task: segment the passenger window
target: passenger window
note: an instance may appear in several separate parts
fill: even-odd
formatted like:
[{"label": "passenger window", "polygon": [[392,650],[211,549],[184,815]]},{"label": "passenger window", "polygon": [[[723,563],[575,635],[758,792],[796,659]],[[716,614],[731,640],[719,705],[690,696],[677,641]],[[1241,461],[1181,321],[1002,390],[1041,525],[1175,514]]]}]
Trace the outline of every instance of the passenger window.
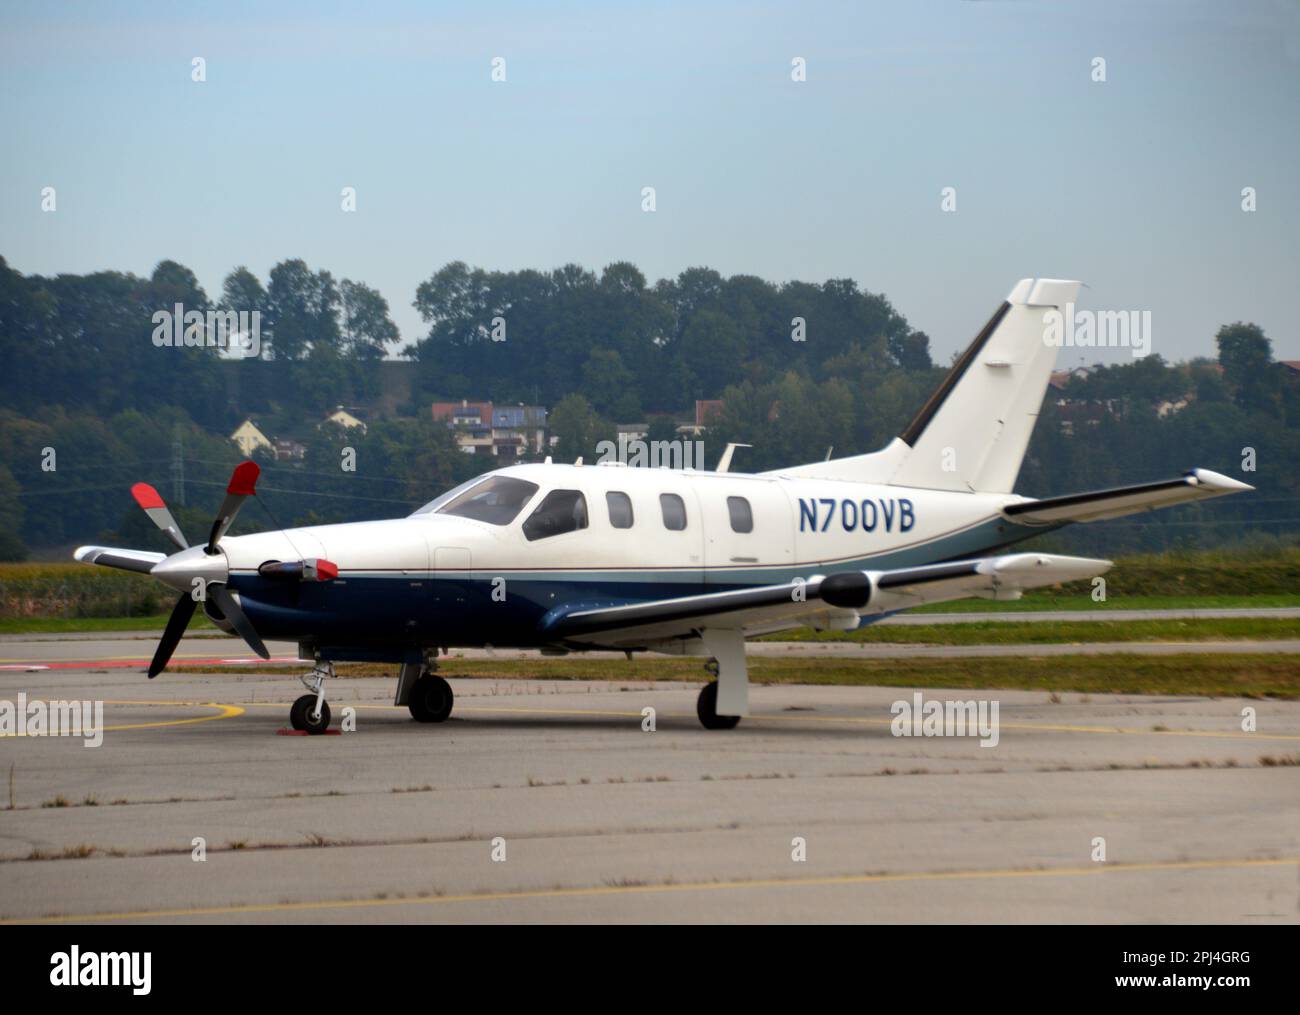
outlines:
[{"label": "passenger window", "polygon": [[583,494],[575,490],[552,490],[523,524],[523,533],[528,540],[532,541],[586,528],[588,524],[587,506]]},{"label": "passenger window", "polygon": [[738,533],[749,533],[753,531],[753,519],[751,506],[746,498],[735,496],[726,498],[730,519],[731,528]]},{"label": "passenger window", "polygon": [[673,531],[685,530],[687,523],[685,506],[681,497],[675,494],[660,494],[660,500],[663,522],[666,528]]},{"label": "passenger window", "polygon": [[615,529],[627,529],[632,527],[634,520],[632,504],[628,495],[622,492],[613,491],[605,493],[610,523]]}]

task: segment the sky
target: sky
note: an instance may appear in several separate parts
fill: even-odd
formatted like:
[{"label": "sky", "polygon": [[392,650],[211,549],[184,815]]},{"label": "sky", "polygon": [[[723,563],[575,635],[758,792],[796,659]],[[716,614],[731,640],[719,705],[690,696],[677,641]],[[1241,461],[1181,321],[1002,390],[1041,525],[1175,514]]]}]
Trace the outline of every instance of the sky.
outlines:
[{"label": "sky", "polygon": [[[260,3],[0,3],[0,253],[20,272],[49,275],[112,269],[146,275],[165,257],[189,266],[214,298],[229,270],[243,263],[264,279],[275,262],[294,257],[381,290],[407,343],[425,333],[412,302],[417,285],[451,259],[497,270],[634,262],[652,281],[698,265],[775,280],[847,278],[888,297],[944,363],[970,340],[1020,277],[1081,278],[1085,309],[1151,311],[1152,350],[1171,360],[1213,354],[1217,327],[1241,319],[1263,326],[1279,359],[1300,359],[1300,2],[1202,2],[664,3]],[[1129,356],[1063,349],[1058,365]],[[340,210],[342,188],[356,188],[356,212]],[[57,211],[41,211],[43,187],[55,187]],[[942,190],[955,188],[956,211],[941,210]],[[641,210],[645,186],[655,187],[655,212]],[[1244,187],[1254,187],[1256,211],[1241,210]],[[206,61],[206,81],[192,81],[193,58]],[[505,58],[506,81],[491,80],[495,57]],[[806,81],[791,80],[794,58],[805,61]],[[1105,81],[1094,81],[1096,57],[1105,60]]]}]

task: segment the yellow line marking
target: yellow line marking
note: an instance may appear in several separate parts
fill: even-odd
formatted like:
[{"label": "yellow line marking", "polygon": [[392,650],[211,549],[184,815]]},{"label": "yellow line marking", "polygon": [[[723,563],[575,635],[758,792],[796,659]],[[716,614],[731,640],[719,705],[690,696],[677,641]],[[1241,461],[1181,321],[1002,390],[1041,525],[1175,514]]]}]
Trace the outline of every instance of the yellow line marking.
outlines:
[{"label": "yellow line marking", "polygon": [[[1038,731],[1130,735],[1207,737],[1226,739],[1300,741],[1300,735],[1184,730],[1156,730],[1120,727],[1078,726],[1058,724],[1009,723],[1000,722],[1000,728]],[[641,711],[632,712],[533,707],[476,706],[457,705],[455,712],[617,717],[643,719]],[[892,719],[845,716],[814,716],[801,713],[797,715],[753,715],[745,717],[745,721],[841,723],[864,725],[891,725]],[[356,709],[406,711],[405,706],[358,703],[349,703]],[[289,708],[291,703],[261,702],[243,702],[246,707]],[[695,713],[659,712],[661,718],[696,719]]]},{"label": "yellow line marking", "polygon": [[271,913],[410,906],[431,906],[462,902],[498,902],[544,899],[746,889],[851,886],[886,883],[1080,876],[1151,871],[1187,871],[1300,865],[1300,856],[1276,859],[1239,859],[1121,864],[1099,864],[1085,868],[978,870],[835,876],[808,878],[739,879],[730,881],[648,885],[579,887],[470,893],[393,899],[341,900],[322,900],[294,903],[262,903],[212,907],[182,908],[24,918],[18,917],[0,919],[0,925],[73,923]]},{"label": "yellow line marking", "polygon": [[[186,725],[207,722],[234,717],[244,714],[246,709],[238,705],[207,702],[133,700],[105,700],[104,705],[139,705],[144,706],[212,708],[218,710],[216,714],[183,719],[104,726],[102,732],[132,730]],[[24,733],[0,734],[0,738],[28,736]],[[29,701],[46,699],[29,699]]]},{"label": "yellow line marking", "polygon": [[[1216,730],[1182,729],[1136,729],[1125,726],[1076,726],[1048,723],[999,723],[1001,729],[1027,729],[1050,733],[1110,733],[1133,737],[1214,737],[1229,739],[1300,741],[1300,734],[1284,733],[1227,733]],[[622,719],[642,719],[641,712],[625,712],[586,710],[582,708],[531,708],[523,706],[491,706],[487,704],[457,704],[455,712],[499,712],[505,715],[608,716]],[[813,716],[800,714],[791,716],[771,715],[744,716],[746,723],[846,723],[858,725],[889,726],[893,719],[869,719],[865,716]],[[376,711],[405,712],[407,707],[399,704],[378,704],[350,703],[352,708],[371,708]],[[290,702],[239,702],[249,708],[290,708]],[[660,716],[670,719],[694,719],[695,712],[659,712]]]},{"label": "yellow line marking", "polygon": [[[1122,727],[1085,726],[1061,724],[1009,723],[1001,722],[1000,728],[1032,731],[1126,735],[1197,737],[1257,741],[1300,741],[1300,735],[1188,730],[1157,730]],[[291,702],[243,702],[234,705],[211,702],[118,700],[104,702],[108,704],[218,708],[221,714],[188,719],[105,727],[105,731],[113,731],[183,725],[235,717],[245,713],[248,708],[291,708]],[[457,706],[457,712],[499,714],[599,717],[642,719],[641,712],[514,706]],[[807,722],[886,726],[891,725],[892,719],[845,716],[814,716],[801,713],[797,715],[753,715],[746,717],[746,721],[767,722]],[[406,707],[365,703],[348,703],[352,708],[404,712]],[[694,719],[694,713],[661,713],[665,718]]]}]

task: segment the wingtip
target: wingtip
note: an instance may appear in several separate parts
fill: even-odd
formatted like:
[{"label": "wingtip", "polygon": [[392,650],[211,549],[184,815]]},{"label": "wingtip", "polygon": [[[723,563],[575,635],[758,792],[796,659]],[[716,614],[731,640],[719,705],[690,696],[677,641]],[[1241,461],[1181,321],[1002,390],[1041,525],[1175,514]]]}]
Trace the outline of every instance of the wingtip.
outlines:
[{"label": "wingtip", "polygon": [[1201,468],[1191,469],[1191,474],[1196,480],[1199,485],[1225,493],[1249,492],[1256,490],[1254,486],[1217,472]]}]

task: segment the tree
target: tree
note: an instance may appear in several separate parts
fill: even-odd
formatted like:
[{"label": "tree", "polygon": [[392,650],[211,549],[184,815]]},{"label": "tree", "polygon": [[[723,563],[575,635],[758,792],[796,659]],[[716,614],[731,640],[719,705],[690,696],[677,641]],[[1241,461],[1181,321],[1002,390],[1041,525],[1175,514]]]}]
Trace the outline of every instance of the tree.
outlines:
[{"label": "tree", "polygon": [[572,461],[581,456],[590,462],[595,460],[596,444],[608,435],[609,427],[596,413],[586,398],[579,394],[571,394],[562,399],[550,413],[548,422],[551,433],[558,438],[555,453],[556,457],[565,461]]},{"label": "tree", "polygon": [[401,338],[398,329],[389,316],[389,303],[378,291],[362,283],[344,279],[340,285],[342,316],[342,348],[345,355],[356,360],[375,361],[383,358],[387,345],[397,342]]},{"label": "tree", "polygon": [[1280,379],[1272,364],[1271,343],[1258,325],[1237,322],[1221,327],[1216,336],[1220,363],[1223,369],[1224,377],[1237,405],[1249,411],[1275,407],[1279,395]]},{"label": "tree", "polygon": [[267,295],[273,355],[275,359],[294,360],[301,359],[313,345],[324,345],[337,348],[340,343],[339,313],[339,292],[329,271],[312,272],[301,258],[280,262],[271,271]]}]

